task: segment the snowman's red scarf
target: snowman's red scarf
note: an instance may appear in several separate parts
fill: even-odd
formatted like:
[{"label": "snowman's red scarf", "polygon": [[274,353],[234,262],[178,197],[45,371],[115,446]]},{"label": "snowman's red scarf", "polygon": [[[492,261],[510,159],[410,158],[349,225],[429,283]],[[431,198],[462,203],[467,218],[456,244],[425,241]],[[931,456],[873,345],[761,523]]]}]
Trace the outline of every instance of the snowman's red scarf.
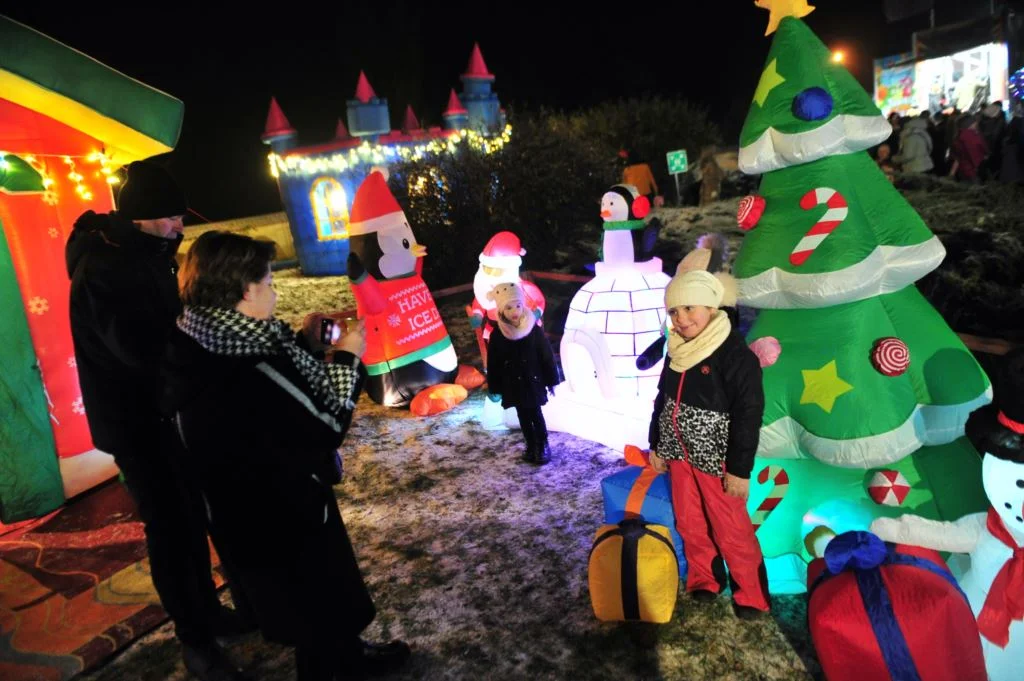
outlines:
[{"label": "snowman's red scarf", "polygon": [[987,528],[990,533],[1013,551],[1013,555],[1002,567],[993,582],[978,618],[979,630],[984,637],[996,645],[1005,648],[1009,641],[1009,629],[1013,620],[1024,620],[1024,547],[1019,546],[993,507],[988,511]]}]

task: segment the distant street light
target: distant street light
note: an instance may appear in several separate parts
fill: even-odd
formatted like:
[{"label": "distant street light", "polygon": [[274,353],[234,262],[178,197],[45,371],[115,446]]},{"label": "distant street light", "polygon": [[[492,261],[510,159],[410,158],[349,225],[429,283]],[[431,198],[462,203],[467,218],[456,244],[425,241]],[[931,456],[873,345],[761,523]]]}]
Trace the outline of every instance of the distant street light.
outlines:
[{"label": "distant street light", "polygon": [[832,53],[832,61],[839,64],[844,63],[845,59],[845,53],[841,50],[837,50]]}]

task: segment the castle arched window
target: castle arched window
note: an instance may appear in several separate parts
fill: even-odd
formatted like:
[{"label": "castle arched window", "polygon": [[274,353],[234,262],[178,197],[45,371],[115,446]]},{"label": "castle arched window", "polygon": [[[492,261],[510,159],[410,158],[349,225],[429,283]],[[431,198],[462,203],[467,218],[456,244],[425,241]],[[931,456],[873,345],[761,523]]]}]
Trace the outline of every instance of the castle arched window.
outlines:
[{"label": "castle arched window", "polygon": [[348,237],[349,214],[347,194],[342,184],[332,177],[322,177],[315,180],[310,191],[310,198],[319,241],[344,238]]}]

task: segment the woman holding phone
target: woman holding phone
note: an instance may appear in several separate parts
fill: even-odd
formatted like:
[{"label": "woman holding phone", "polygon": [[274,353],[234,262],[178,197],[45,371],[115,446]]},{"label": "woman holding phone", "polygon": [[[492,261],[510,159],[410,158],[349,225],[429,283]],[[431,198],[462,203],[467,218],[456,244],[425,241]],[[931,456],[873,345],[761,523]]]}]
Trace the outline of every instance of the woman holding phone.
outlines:
[{"label": "woman holding phone", "polygon": [[363,580],[331,486],[341,480],[341,447],[367,372],[359,359],[365,348],[365,329],[359,324],[336,340],[328,363],[316,358],[307,348],[320,347],[321,324],[311,324],[297,336],[274,313],[276,300],[270,267],[275,245],[227,232],[210,231],[199,237],[187,254],[178,276],[184,310],[166,356],[167,393],[163,404],[174,419],[206,502],[210,531],[223,562],[266,639],[296,647],[297,678],[301,681],[327,681],[383,672],[400,666],[409,656],[409,646],[397,640],[383,645],[364,642],[359,635],[375,616],[375,608]]}]

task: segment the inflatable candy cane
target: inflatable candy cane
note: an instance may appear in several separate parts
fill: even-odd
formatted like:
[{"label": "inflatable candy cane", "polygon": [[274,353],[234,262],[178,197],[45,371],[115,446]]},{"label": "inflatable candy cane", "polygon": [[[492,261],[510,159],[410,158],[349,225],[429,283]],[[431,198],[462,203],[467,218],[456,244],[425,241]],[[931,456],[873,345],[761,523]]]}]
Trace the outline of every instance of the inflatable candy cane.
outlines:
[{"label": "inflatable candy cane", "polygon": [[805,193],[800,202],[801,209],[807,210],[823,204],[829,208],[800,241],[793,250],[790,256],[790,262],[795,266],[801,266],[823,241],[846,219],[848,212],[848,205],[845,198],[835,189],[820,187]]},{"label": "inflatable candy cane", "polygon": [[780,465],[770,465],[761,470],[757,478],[758,483],[765,484],[771,479],[775,484],[766,498],[761,502],[751,519],[755,531],[764,523],[772,512],[780,503],[788,490],[789,482],[789,475]]}]

